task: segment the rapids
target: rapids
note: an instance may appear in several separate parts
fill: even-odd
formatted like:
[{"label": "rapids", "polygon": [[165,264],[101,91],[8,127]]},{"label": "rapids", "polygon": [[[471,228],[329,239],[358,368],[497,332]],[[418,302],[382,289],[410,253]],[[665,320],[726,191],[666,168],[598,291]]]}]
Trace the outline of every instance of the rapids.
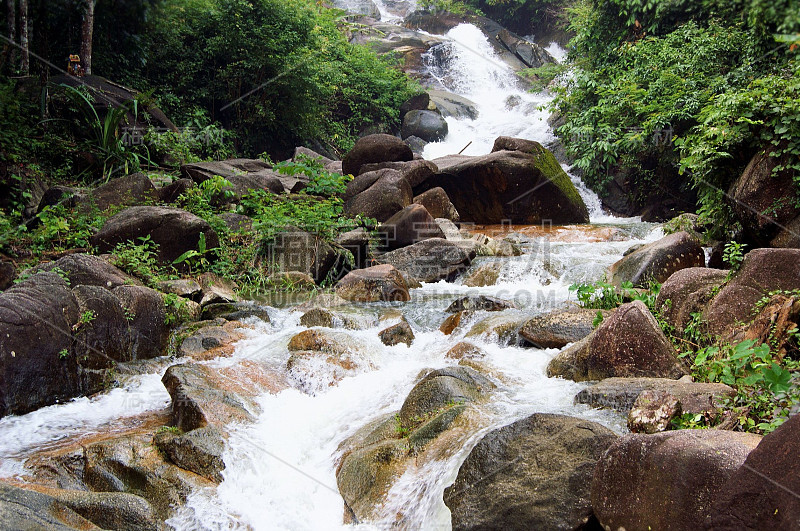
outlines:
[{"label": "rapids", "polygon": [[[473,268],[492,260],[500,263],[500,279],[494,287],[470,288],[458,281],[427,284],[413,291],[410,303],[355,305],[344,310],[371,324],[359,331],[338,329],[362,362],[362,369],[330,387],[330,367],[318,366],[313,382],[302,390],[291,388],[275,394],[265,391],[258,399],[262,412],[254,423],[231,426],[225,453],[224,481],[215,489],[196,491],[167,523],[177,529],[380,529],[397,525],[409,529],[450,529],[449,512],[442,500],[443,489],[454,480],[461,462],[485,432],[538,412],[561,413],[597,421],[618,432],[625,431],[623,420],[615,414],[573,404],[573,396],[586,385],[545,376],[546,365],[558,350],[515,347],[490,334],[469,339],[489,353],[484,365],[499,388],[471,419],[458,444],[411,464],[384,501],[382,521],[352,526],[342,525],[343,503],[336,485],[335,469],[341,443],[367,422],[399,408],[422,370],[456,364],[444,354],[463,338],[471,323],[447,337],[437,329],[445,317],[444,309],[455,297],[467,294],[485,294],[515,301],[520,310],[505,310],[511,315],[532,316],[565,306],[571,295],[568,287],[575,282],[596,280],[633,244],[653,241],[663,234],[658,226],[635,219],[619,219],[603,214],[598,198],[573,177],[590,210],[592,225],[565,227],[474,227],[491,236],[514,235],[525,253],[515,258],[478,258]],[[445,62],[437,62],[431,53],[425,60],[433,75],[445,88],[475,102],[479,115],[476,120],[448,118],[450,134],[442,141],[427,146],[423,155],[429,159],[459,151],[470,141],[465,154],[488,154],[497,135],[527,138],[546,144],[555,139],[547,124],[549,93],[531,94],[520,88],[512,71],[495,56],[483,32],[465,23],[447,33]],[[170,399],[160,382],[160,373],[129,377],[123,387],[94,398],[85,398],[0,420],[0,474],[7,477],[24,473],[24,460],[37,450],[129,423],[144,413],[163,411]],[[206,362],[214,366],[236,367],[245,361],[285,372],[288,339],[304,329],[291,304],[268,308],[272,323],[254,321],[232,356]],[[416,337],[412,345],[383,346],[377,332],[399,321],[398,309],[408,318]],[[377,1],[382,13],[390,20],[390,0]],[[563,57],[563,50],[552,44],[549,49],[557,57]],[[477,312],[472,323],[488,315]]]}]

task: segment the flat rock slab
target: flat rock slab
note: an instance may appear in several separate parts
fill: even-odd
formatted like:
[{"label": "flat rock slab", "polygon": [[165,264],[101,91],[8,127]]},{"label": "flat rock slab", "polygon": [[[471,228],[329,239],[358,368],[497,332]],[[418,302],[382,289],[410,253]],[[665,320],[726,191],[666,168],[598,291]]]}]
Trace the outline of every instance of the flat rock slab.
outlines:
[{"label": "flat rock slab", "polygon": [[579,392],[575,398],[575,403],[586,404],[596,407],[613,409],[623,414],[627,415],[642,392],[646,390],[667,392],[676,397],[681,402],[683,411],[690,413],[702,413],[713,408],[712,403],[718,405],[721,399],[727,396],[732,396],[736,393],[732,388],[724,384],[714,383],[700,383],[660,378],[631,378],[615,377],[603,380],[598,383]]}]

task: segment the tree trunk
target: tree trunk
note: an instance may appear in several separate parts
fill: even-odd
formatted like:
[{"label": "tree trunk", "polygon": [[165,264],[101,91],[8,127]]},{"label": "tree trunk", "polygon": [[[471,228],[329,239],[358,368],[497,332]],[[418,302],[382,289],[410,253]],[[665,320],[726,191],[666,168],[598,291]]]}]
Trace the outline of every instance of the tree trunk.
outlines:
[{"label": "tree trunk", "polygon": [[8,33],[8,37],[12,44],[9,44],[8,62],[12,70],[14,70],[16,66],[15,61],[16,55],[16,0],[7,0],[7,13]]},{"label": "tree trunk", "polygon": [[29,27],[28,4],[28,0],[19,0],[19,8],[20,14],[19,18],[20,32],[20,39],[21,55],[20,70],[22,75],[28,75],[30,71],[29,38]]},{"label": "tree trunk", "polygon": [[93,37],[94,11],[96,0],[86,0],[86,6],[82,23],[81,42],[80,53],[82,65],[86,75],[92,74],[92,43]]}]

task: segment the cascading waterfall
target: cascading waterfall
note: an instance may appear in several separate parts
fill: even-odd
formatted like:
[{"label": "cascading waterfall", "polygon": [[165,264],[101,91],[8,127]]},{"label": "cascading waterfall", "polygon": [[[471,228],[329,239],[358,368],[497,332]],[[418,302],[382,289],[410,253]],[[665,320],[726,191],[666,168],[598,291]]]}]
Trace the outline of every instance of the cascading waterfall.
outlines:
[{"label": "cascading waterfall", "polygon": [[[592,213],[593,227],[540,233],[521,227],[513,228],[525,253],[515,258],[482,258],[476,262],[499,261],[500,275],[497,285],[472,289],[457,281],[426,284],[412,292],[412,301],[401,305],[373,304],[346,309],[371,324],[360,330],[336,329],[357,358],[361,367],[331,387],[331,368],[321,365],[307,382],[275,394],[265,392],[257,399],[262,411],[254,423],[231,426],[225,453],[224,481],[216,488],[196,491],[168,523],[177,529],[379,529],[395,526],[410,529],[450,529],[449,512],[442,500],[442,491],[454,480],[461,462],[486,432],[537,412],[562,413],[594,420],[621,432],[624,428],[619,416],[573,403],[573,397],[585,384],[546,377],[546,364],[559,351],[517,347],[490,335],[468,338],[488,353],[484,363],[499,388],[476,409],[470,420],[472,428],[452,448],[423,462],[409,464],[384,501],[381,521],[353,526],[342,525],[343,506],[334,475],[340,444],[369,421],[398,410],[423,369],[455,365],[458,361],[444,357],[447,351],[463,338],[470,324],[489,315],[480,311],[449,337],[437,330],[444,317],[443,309],[458,295],[485,294],[515,301],[520,309],[506,311],[528,317],[561,307],[570,296],[569,284],[597,279],[632,244],[653,241],[662,235],[660,229],[635,219],[620,220],[603,215],[597,197],[575,180]],[[512,71],[496,57],[482,31],[464,23],[447,33],[451,41],[427,57],[432,73],[446,88],[475,102],[480,114],[476,120],[448,118],[450,133],[445,140],[426,146],[426,159],[457,152],[472,140],[466,154],[488,154],[497,135],[520,137],[547,143],[553,139],[542,106],[550,101],[550,95],[528,93],[519,87]],[[0,420],[0,473],[5,476],[21,473],[24,457],[35,448],[54,444],[73,435],[102,431],[121,419],[164,408],[170,401],[157,373],[131,378],[126,386],[94,399],[83,399]],[[246,361],[285,371],[289,338],[306,329],[299,324],[300,312],[269,307],[271,324],[255,321],[231,357],[205,362],[213,366],[233,366]],[[402,310],[417,336],[412,345],[383,346],[377,332],[399,321],[397,317],[378,322],[378,316],[391,309]],[[380,9],[388,13],[387,2],[378,2]]]}]

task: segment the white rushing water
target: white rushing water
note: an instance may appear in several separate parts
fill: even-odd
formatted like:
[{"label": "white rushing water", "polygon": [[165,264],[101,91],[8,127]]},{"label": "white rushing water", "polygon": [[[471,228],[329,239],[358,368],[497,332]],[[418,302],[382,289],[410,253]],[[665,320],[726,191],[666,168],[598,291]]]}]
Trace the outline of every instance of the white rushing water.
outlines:
[{"label": "white rushing water", "polygon": [[[480,258],[474,266],[497,261],[500,273],[496,286],[468,288],[459,281],[428,284],[412,291],[412,301],[403,305],[375,304],[346,309],[370,324],[361,330],[337,329],[335,333],[348,345],[359,368],[342,372],[324,364],[309,368],[307,377],[286,390],[257,397],[262,410],[255,423],[232,426],[224,457],[224,480],[217,488],[194,492],[168,523],[177,529],[263,529],[268,530],[381,529],[392,526],[407,529],[450,529],[450,515],[441,498],[469,451],[487,432],[537,412],[561,413],[597,421],[615,430],[624,431],[622,419],[611,413],[573,404],[573,396],[586,385],[546,376],[546,365],[559,351],[512,346],[491,335],[468,338],[488,353],[483,365],[499,388],[478,408],[474,428],[448,454],[419,463],[412,462],[387,494],[379,521],[350,526],[343,525],[343,502],[337,488],[335,473],[340,444],[368,422],[398,410],[423,370],[457,364],[444,354],[464,337],[472,323],[490,315],[479,311],[449,337],[437,330],[445,316],[444,307],[463,294],[485,294],[515,301],[520,309],[505,312],[523,318],[559,308],[570,298],[570,283],[595,280],[633,244],[653,241],[662,235],[658,227],[632,219],[619,219],[603,215],[598,198],[573,177],[591,212],[593,228],[526,233],[523,227],[517,237],[526,254],[513,258]],[[488,154],[496,137],[503,135],[531,139],[545,144],[553,140],[542,105],[551,101],[548,94],[531,94],[519,87],[512,71],[497,58],[482,31],[464,23],[449,32],[446,68],[433,71],[446,88],[475,102],[479,115],[476,120],[448,118],[450,133],[444,141],[426,146],[426,159],[458,152],[472,140],[465,154]],[[35,448],[50,445],[70,436],[101,431],[116,419],[162,409],[170,402],[157,374],[132,378],[126,386],[93,399],[83,399],[0,420],[0,475],[21,474],[24,456]],[[257,324],[237,346],[232,357],[209,362],[213,365],[235,366],[243,361],[286,372],[289,339],[306,328],[299,324],[300,311],[270,308],[271,324]],[[383,346],[377,332],[399,321],[397,315],[378,321],[393,309],[402,310],[417,336],[411,346]],[[379,8],[389,16],[390,0],[377,1]],[[563,50],[551,47],[553,56],[563,55]]]}]

